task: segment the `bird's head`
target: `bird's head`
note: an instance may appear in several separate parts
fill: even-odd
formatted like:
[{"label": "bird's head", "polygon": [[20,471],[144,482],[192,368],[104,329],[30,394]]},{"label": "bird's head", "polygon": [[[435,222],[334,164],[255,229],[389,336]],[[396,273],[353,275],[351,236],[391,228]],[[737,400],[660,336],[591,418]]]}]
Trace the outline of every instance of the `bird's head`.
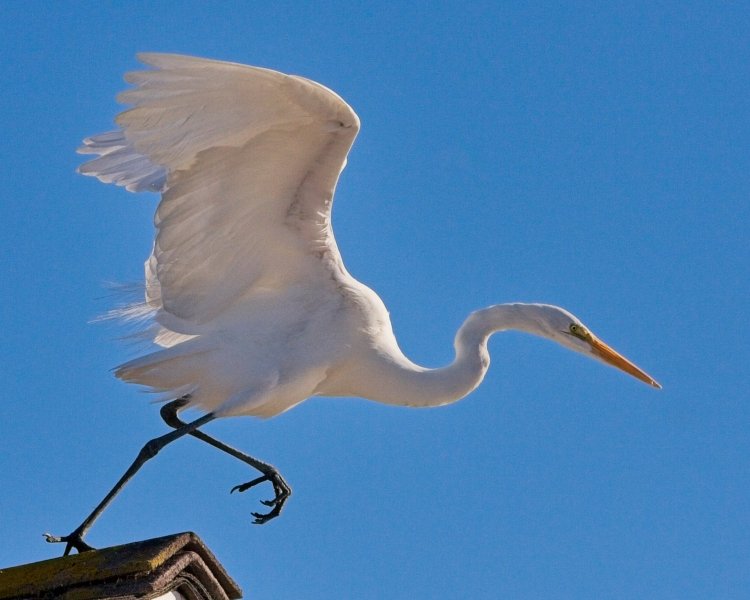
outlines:
[{"label": "bird's head", "polygon": [[594,335],[579,319],[567,311],[559,307],[546,305],[544,309],[544,317],[539,324],[543,329],[543,335],[557,342],[565,347],[615,367],[656,388],[662,387],[656,380]]}]

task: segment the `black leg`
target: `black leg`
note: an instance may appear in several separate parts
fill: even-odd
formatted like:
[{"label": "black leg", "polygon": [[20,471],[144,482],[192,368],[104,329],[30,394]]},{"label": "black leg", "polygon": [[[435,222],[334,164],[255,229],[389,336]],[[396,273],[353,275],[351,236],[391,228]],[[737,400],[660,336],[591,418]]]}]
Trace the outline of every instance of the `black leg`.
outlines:
[{"label": "black leg", "polygon": [[[272,500],[265,500],[260,502],[272,508],[268,513],[251,512],[255,524],[263,524],[279,515],[286,501],[291,494],[291,489],[276,468],[271,465],[244,453],[204,433],[197,428],[187,433],[192,436],[226,453],[251,466],[260,472],[261,476],[246,483],[234,487],[231,491],[243,492],[265,481],[269,481],[273,485],[275,496]],[[178,418],[178,411],[189,403],[189,397],[184,397],[165,404],[161,410],[161,416],[167,424],[179,431],[187,424]]]},{"label": "black leg", "polygon": [[145,444],[132,464],[110,491],[85,520],[70,534],[66,536],[55,536],[48,534],[44,534],[46,541],[51,543],[66,542],[64,555],[68,555],[73,548],[80,552],[91,550],[93,548],[84,542],[83,538],[89,529],[119,492],[147,461],[154,457],[163,447],[185,435],[193,432],[199,427],[209,422],[216,417],[210,413],[169,433],[151,440]]}]

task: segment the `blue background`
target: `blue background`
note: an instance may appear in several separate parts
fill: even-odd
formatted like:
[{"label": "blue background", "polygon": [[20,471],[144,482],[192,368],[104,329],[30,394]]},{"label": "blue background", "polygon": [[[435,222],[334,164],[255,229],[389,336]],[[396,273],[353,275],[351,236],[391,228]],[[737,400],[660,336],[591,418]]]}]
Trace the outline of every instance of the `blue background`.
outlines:
[{"label": "blue background", "polygon": [[453,333],[470,310],[501,301],[540,301],[562,305],[663,383],[663,392],[539,339],[509,332],[491,340],[493,364],[481,389],[454,406],[420,411],[349,399],[315,399],[273,420],[231,419],[210,425],[207,431],[277,465],[296,490],[281,519],[258,528],[248,515],[269,490],[229,496],[229,488],[251,477],[243,467],[193,439],[179,440],[150,462],[92,529],[88,541],[100,547],[187,530],[197,531],[251,598],[742,598],[750,590],[749,277],[750,10],[745,2],[337,3],[162,2],[3,2],[0,6],[0,228],[2,422],[0,426],[0,567],[57,556],[63,548],[43,544],[41,532],[67,533],[79,523],[149,439],[166,431],[148,397],[114,379],[109,369],[133,355],[115,327],[88,323],[114,303],[104,283],[139,280],[150,246],[155,195],[134,196],[75,174],[79,139],[111,128],[124,72],[136,68],[135,51],[181,52],[269,67],[314,79],[337,91],[355,108],[364,123],[338,191],[333,224],[349,271],[382,294],[404,352],[421,364],[437,366],[452,360]]}]

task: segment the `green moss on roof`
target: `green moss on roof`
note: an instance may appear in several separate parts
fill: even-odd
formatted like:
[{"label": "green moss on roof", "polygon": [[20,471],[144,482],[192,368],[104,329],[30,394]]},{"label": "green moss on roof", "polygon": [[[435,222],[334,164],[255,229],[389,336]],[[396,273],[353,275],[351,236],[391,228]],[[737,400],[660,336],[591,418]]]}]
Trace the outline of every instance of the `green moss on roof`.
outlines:
[{"label": "green moss on roof", "polygon": [[96,587],[109,587],[121,580],[135,581],[145,579],[180,551],[195,552],[210,568],[219,583],[227,590],[229,597],[239,597],[239,590],[210,552],[194,533],[182,533],[174,535],[112,547],[4,569],[0,569],[0,600],[27,598],[64,597],[68,600],[94,597]]}]

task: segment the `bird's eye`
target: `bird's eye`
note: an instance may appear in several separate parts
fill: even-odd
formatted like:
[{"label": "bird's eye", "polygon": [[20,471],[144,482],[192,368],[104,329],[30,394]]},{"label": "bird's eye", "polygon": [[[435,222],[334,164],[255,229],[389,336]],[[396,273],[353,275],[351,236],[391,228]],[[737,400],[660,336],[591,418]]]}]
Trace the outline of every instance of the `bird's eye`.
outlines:
[{"label": "bird's eye", "polygon": [[570,334],[581,339],[586,340],[589,334],[587,330],[583,326],[573,323],[569,327]]}]

